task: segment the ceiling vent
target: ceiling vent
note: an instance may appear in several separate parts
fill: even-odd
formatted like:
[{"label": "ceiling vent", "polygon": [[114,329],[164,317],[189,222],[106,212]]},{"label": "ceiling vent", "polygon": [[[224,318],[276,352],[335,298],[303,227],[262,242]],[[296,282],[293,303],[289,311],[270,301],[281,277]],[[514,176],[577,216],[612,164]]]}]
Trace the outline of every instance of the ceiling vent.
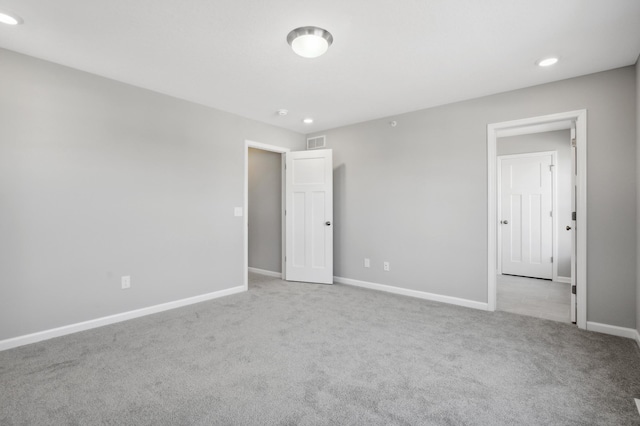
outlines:
[{"label": "ceiling vent", "polygon": [[312,138],[308,138],[307,141],[307,150],[318,149],[325,148],[326,146],[326,137],[327,136],[323,135],[321,136],[317,136]]}]

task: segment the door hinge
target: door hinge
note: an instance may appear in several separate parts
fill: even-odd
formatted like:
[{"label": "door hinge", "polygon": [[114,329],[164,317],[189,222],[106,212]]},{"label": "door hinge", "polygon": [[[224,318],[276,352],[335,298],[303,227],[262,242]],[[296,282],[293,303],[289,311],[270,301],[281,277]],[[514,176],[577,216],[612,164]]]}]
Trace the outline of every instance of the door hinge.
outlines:
[{"label": "door hinge", "polygon": [[576,140],[577,139],[573,138],[571,140],[571,145],[574,149],[576,146]]},{"label": "door hinge", "polygon": [[550,211],[550,217],[553,217],[553,211]]},{"label": "door hinge", "polygon": [[286,255],[284,261],[287,262],[287,258]]},{"label": "door hinge", "polygon": [[576,221],[576,212],[574,212],[576,211],[572,212],[572,220],[575,221]]},{"label": "door hinge", "polygon": [[573,295],[577,294],[577,292],[576,285],[572,285],[571,290],[572,294],[575,294]]},{"label": "door hinge", "polygon": [[551,258],[551,263],[553,263],[553,255]]}]

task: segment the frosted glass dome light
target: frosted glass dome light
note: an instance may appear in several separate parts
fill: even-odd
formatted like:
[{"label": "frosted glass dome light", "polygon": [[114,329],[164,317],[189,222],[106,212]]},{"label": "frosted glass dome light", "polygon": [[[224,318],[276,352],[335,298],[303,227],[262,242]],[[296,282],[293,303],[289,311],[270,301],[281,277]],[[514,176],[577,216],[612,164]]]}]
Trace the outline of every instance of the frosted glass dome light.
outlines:
[{"label": "frosted glass dome light", "polygon": [[333,41],[333,36],[326,30],[316,27],[301,27],[293,30],[287,35],[287,40],[294,52],[300,56],[307,58],[315,58],[321,56],[326,52]]},{"label": "frosted glass dome light", "polygon": [[23,22],[22,18],[12,13],[0,11],[0,23],[1,23],[14,26],[22,24]]}]

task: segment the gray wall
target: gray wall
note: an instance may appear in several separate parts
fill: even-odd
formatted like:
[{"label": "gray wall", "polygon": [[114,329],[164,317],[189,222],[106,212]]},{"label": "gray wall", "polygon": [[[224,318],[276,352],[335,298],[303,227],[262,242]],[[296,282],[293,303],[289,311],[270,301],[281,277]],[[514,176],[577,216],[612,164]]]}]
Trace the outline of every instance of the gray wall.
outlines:
[{"label": "gray wall", "polygon": [[[588,321],[633,328],[636,323],[636,155],[635,67],[619,69],[362,123],[325,132],[328,146],[334,150],[334,170],[335,274],[339,276],[483,302],[487,302],[487,124],[588,108]],[[391,261],[391,272],[382,271],[382,261]],[[371,257],[371,269],[363,268],[363,257]],[[397,127],[389,126],[390,120],[397,120]]]},{"label": "gray wall", "polygon": [[567,225],[572,226],[571,215],[571,144],[570,130],[555,131],[501,138],[497,139],[497,155],[503,155],[550,151],[557,151],[557,159],[556,174],[558,181],[557,186],[558,192],[557,196],[558,204],[557,208],[558,220],[558,254],[557,252],[558,272],[559,277],[571,277],[571,239],[572,233],[566,230]]},{"label": "gray wall", "polygon": [[282,228],[282,187],[281,154],[257,149],[249,149],[248,165],[249,169],[248,196],[249,251],[248,256],[249,266],[269,271],[281,272]]},{"label": "gray wall", "polygon": [[[304,136],[240,117],[5,50],[0,50],[0,130],[0,340],[12,337],[238,286],[243,284],[243,219],[233,215],[234,207],[244,205],[244,139],[304,150]],[[132,275],[132,286],[128,291],[120,288],[120,275]]]},{"label": "gray wall", "polygon": [[637,222],[638,230],[637,229],[638,235],[637,241],[638,253],[637,261],[636,263],[638,268],[637,275],[636,302],[636,328],[640,336],[640,57],[635,66],[636,74],[636,133],[637,145],[636,143],[637,159],[636,163],[638,168],[636,179],[636,184],[638,192],[637,200],[638,202],[637,208],[638,218]]}]

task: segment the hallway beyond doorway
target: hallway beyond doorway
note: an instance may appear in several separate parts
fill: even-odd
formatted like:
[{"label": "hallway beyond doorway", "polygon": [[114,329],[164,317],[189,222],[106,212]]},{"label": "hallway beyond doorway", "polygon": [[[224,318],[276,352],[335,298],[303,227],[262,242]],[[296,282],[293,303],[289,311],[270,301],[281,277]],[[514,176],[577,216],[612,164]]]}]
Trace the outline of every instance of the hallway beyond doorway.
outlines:
[{"label": "hallway beyond doorway", "polygon": [[567,323],[571,323],[570,314],[570,284],[539,279],[507,275],[497,275],[497,310]]}]

